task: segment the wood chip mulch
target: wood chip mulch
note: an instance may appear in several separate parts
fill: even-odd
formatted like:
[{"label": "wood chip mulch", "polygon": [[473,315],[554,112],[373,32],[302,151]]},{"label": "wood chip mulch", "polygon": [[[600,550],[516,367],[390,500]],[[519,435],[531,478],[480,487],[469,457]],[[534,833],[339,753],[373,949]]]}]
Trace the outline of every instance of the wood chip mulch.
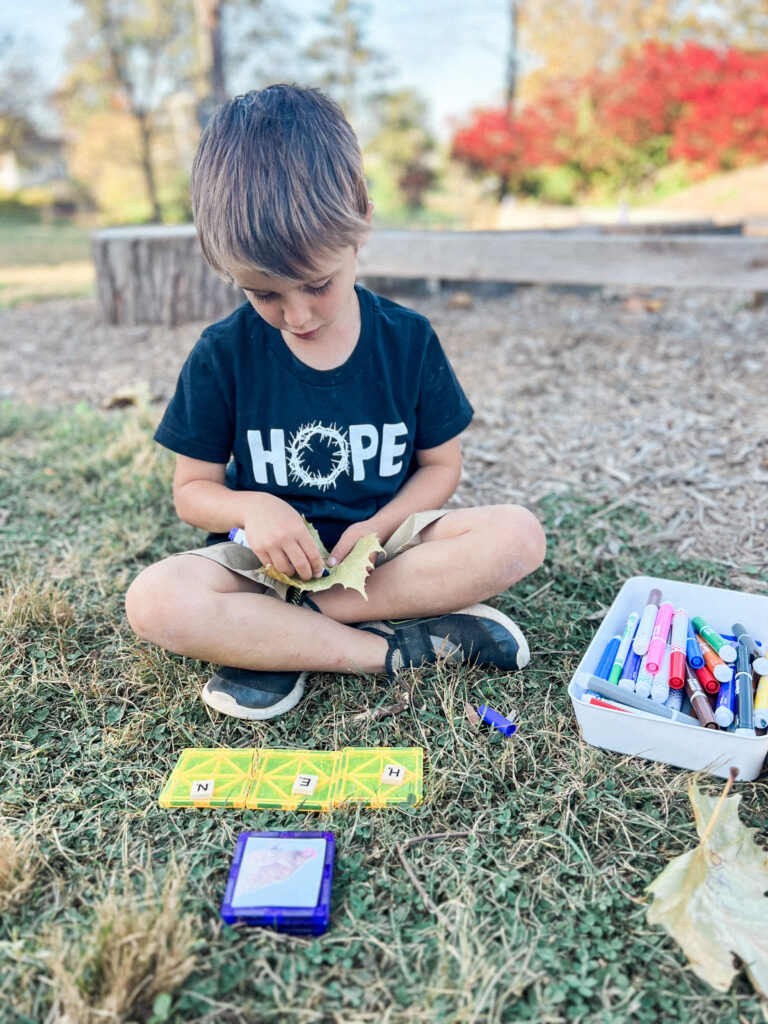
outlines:
[{"label": "wood chip mulch", "polygon": [[[477,413],[463,439],[465,470],[453,504],[515,502],[534,507],[546,494],[577,494],[602,507],[597,516],[621,506],[640,508],[649,522],[632,543],[725,563],[735,587],[764,592],[768,558],[768,308],[746,293],[661,290],[640,294],[616,290],[522,287],[502,297],[439,295],[401,300],[430,317]],[[57,300],[0,311],[0,395],[39,405],[69,405],[80,400],[103,406],[126,404],[133,392],[154,398],[159,412],[171,394],[180,365],[204,325],[117,327],[103,326],[93,300]],[[601,558],[618,552],[619,538],[602,546]]]}]

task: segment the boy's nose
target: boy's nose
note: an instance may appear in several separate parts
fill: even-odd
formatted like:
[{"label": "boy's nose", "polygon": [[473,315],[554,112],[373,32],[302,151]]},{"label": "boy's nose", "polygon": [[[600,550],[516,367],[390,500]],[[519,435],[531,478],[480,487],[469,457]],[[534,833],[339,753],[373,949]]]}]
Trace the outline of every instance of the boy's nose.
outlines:
[{"label": "boy's nose", "polygon": [[283,312],[283,317],[286,325],[289,329],[298,330],[309,322],[309,310],[306,302],[298,301],[285,305]]}]

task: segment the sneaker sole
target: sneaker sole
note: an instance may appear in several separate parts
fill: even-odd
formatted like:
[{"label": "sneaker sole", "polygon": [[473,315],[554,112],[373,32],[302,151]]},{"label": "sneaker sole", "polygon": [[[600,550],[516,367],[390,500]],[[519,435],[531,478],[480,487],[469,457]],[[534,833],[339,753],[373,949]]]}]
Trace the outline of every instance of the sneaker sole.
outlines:
[{"label": "sneaker sole", "polygon": [[237,703],[231,696],[220,691],[210,691],[206,682],[201,694],[203,701],[214,710],[226,715],[244,720],[255,721],[263,721],[282,715],[294,708],[302,698],[309,673],[305,672],[300,674],[294,687],[288,694],[275,704],[264,708],[247,708]]},{"label": "sneaker sole", "polygon": [[517,664],[517,670],[525,668],[530,661],[530,650],[525,637],[520,629],[514,621],[496,608],[485,604],[476,604],[459,610],[455,614],[466,614],[489,619],[501,625],[511,633],[518,645]]}]

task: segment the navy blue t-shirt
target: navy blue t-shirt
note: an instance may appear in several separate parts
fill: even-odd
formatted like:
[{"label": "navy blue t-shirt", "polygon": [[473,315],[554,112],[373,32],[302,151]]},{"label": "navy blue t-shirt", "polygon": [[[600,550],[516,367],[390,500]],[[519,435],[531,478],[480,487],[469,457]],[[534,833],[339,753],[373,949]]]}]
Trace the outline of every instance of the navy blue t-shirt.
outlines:
[{"label": "navy blue t-shirt", "polygon": [[181,455],[227,465],[227,483],[232,489],[266,491],[287,501],[315,525],[329,550],[348,525],[369,518],[395,495],[416,468],[415,450],[436,447],[462,432],[474,414],[428,321],[419,314],[356,286],[361,312],[361,333],[355,349],[340,367],[318,371],[299,360],[286,345],[279,331],[265,322],[247,301],[225,319],[206,329],[185,362],[174,395],[154,436],[159,443]]}]

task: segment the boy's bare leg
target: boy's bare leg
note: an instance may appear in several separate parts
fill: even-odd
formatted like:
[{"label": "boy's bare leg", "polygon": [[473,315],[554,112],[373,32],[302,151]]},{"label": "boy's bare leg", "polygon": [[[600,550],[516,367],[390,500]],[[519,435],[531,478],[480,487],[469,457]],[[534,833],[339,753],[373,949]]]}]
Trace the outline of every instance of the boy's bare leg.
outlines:
[{"label": "boy's bare leg", "polygon": [[544,531],[528,511],[512,505],[453,511],[423,531],[422,543],[372,572],[367,585],[368,602],[356,592],[337,587],[313,596],[323,615],[308,609],[290,606],[257,591],[257,586],[216,563],[194,555],[179,555],[146,569],[131,587],[125,602],[130,623],[139,635],[177,653],[236,667],[273,671],[293,670],[383,672],[388,644],[382,636],[351,628],[347,623],[386,618],[431,616],[454,611],[497,594],[538,567],[544,557]]},{"label": "boy's bare leg", "polygon": [[288,605],[261,592],[260,587],[219,564],[194,554],[180,554],[150,567],[133,582],[126,597],[126,613],[136,634],[172,652],[228,666],[269,671],[304,670],[336,672],[382,672],[388,645],[382,637],[352,628],[307,608]]},{"label": "boy's bare leg", "polygon": [[325,615],[347,623],[390,618],[400,619],[445,614],[487,599],[505,590],[536,569],[543,561],[546,544],[544,531],[531,512],[519,506],[489,506],[452,511],[425,529],[419,544],[371,572],[366,586],[367,602],[357,591],[336,587],[312,597]]}]

